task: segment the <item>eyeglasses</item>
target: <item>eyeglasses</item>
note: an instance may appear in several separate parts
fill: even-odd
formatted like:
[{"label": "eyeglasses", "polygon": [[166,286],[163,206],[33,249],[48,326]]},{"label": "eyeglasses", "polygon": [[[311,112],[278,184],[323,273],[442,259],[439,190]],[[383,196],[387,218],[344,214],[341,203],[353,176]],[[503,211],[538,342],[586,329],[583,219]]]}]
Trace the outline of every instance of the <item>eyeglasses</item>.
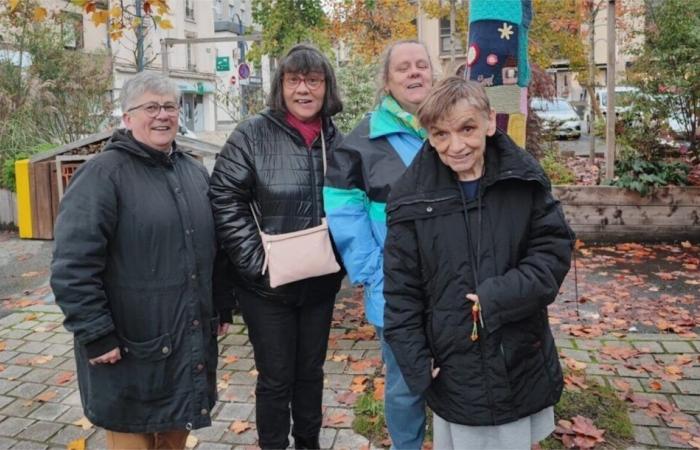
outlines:
[{"label": "eyeglasses", "polygon": [[130,112],[135,110],[142,109],[148,117],[153,118],[157,117],[159,114],[161,109],[165,111],[168,116],[174,116],[178,114],[180,108],[178,104],[171,102],[160,104],[156,102],[148,102],[131,108],[126,112]]},{"label": "eyeglasses", "polygon": [[284,75],[283,81],[286,87],[292,89],[298,87],[301,82],[304,82],[308,89],[314,90],[320,87],[325,81],[325,79],[321,77],[312,76],[308,77],[301,77],[297,75]]}]

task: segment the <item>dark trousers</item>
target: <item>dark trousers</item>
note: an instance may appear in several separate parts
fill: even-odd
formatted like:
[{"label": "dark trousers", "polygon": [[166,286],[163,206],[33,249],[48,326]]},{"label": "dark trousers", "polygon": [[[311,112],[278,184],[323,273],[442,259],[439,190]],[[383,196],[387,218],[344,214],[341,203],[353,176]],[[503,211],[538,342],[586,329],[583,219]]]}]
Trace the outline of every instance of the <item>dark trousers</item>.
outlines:
[{"label": "dark trousers", "polygon": [[293,423],[292,433],[297,448],[313,448],[317,446],[322,420],[323,365],[325,360],[336,292],[315,293],[299,300],[299,305],[286,304],[263,298],[242,290],[239,294],[239,304],[253,348],[258,376],[256,390],[256,421],[260,447],[264,449],[287,449],[290,424],[290,403]]}]

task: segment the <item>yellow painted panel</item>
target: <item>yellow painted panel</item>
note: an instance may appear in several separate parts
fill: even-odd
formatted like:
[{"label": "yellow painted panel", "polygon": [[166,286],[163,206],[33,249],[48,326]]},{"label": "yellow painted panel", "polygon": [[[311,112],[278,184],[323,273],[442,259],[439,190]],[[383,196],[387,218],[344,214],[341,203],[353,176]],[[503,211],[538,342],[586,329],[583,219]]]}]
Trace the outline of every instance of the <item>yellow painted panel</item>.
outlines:
[{"label": "yellow painted panel", "polygon": [[16,183],[19,233],[21,238],[33,238],[32,224],[31,199],[29,171],[29,159],[15,161],[15,167]]},{"label": "yellow painted panel", "polygon": [[519,113],[515,114],[510,114],[509,117],[507,133],[513,139],[516,144],[522,148],[526,147],[525,146],[526,138],[526,115]]}]

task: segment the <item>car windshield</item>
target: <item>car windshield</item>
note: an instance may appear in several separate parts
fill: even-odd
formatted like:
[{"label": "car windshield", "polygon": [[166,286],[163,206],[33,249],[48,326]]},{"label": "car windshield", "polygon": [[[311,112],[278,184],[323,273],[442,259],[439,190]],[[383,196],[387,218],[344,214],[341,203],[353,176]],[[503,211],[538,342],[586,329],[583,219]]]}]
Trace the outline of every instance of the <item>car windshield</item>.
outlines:
[{"label": "car windshield", "polygon": [[532,102],[532,109],[539,111],[553,111],[562,112],[569,111],[573,108],[565,101],[561,100],[551,100],[551,101],[539,99]]}]

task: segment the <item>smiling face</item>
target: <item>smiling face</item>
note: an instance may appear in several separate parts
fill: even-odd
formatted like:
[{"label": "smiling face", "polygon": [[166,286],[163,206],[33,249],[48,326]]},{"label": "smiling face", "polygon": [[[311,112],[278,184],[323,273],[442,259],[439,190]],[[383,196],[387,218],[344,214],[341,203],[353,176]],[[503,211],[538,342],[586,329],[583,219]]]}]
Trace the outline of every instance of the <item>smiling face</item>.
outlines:
[{"label": "smiling face", "polygon": [[[136,140],[152,148],[163,151],[168,151],[172,148],[172,144],[178,131],[179,114],[175,111],[172,115],[167,113],[165,108],[160,108],[155,117],[149,117],[145,108],[141,107],[128,111],[123,114],[123,121],[127,129],[131,130],[133,135]],[[146,92],[134,102],[131,108],[141,105],[145,105],[151,103],[156,103],[162,105],[168,103],[177,105],[177,101],[172,95],[162,95]]]},{"label": "smiling face", "polygon": [[292,73],[287,72],[282,76],[283,92],[283,98],[287,111],[301,121],[306,122],[316,119],[322,109],[326,90],[324,76],[322,72],[310,72],[306,74]]},{"label": "smiling face", "polygon": [[491,110],[489,115],[473,106],[465,99],[460,100],[436,122],[428,127],[429,141],[436,150],[442,162],[453,170],[457,174],[459,181],[471,181],[481,177],[484,164],[484,156],[486,145],[486,137],[494,135],[496,128],[495,111]]},{"label": "smiling face", "polygon": [[424,46],[417,43],[405,43],[396,46],[391,51],[387,76],[384,86],[385,92],[391,94],[404,110],[414,114],[417,108],[426,97],[432,85],[432,70],[429,57]]}]

